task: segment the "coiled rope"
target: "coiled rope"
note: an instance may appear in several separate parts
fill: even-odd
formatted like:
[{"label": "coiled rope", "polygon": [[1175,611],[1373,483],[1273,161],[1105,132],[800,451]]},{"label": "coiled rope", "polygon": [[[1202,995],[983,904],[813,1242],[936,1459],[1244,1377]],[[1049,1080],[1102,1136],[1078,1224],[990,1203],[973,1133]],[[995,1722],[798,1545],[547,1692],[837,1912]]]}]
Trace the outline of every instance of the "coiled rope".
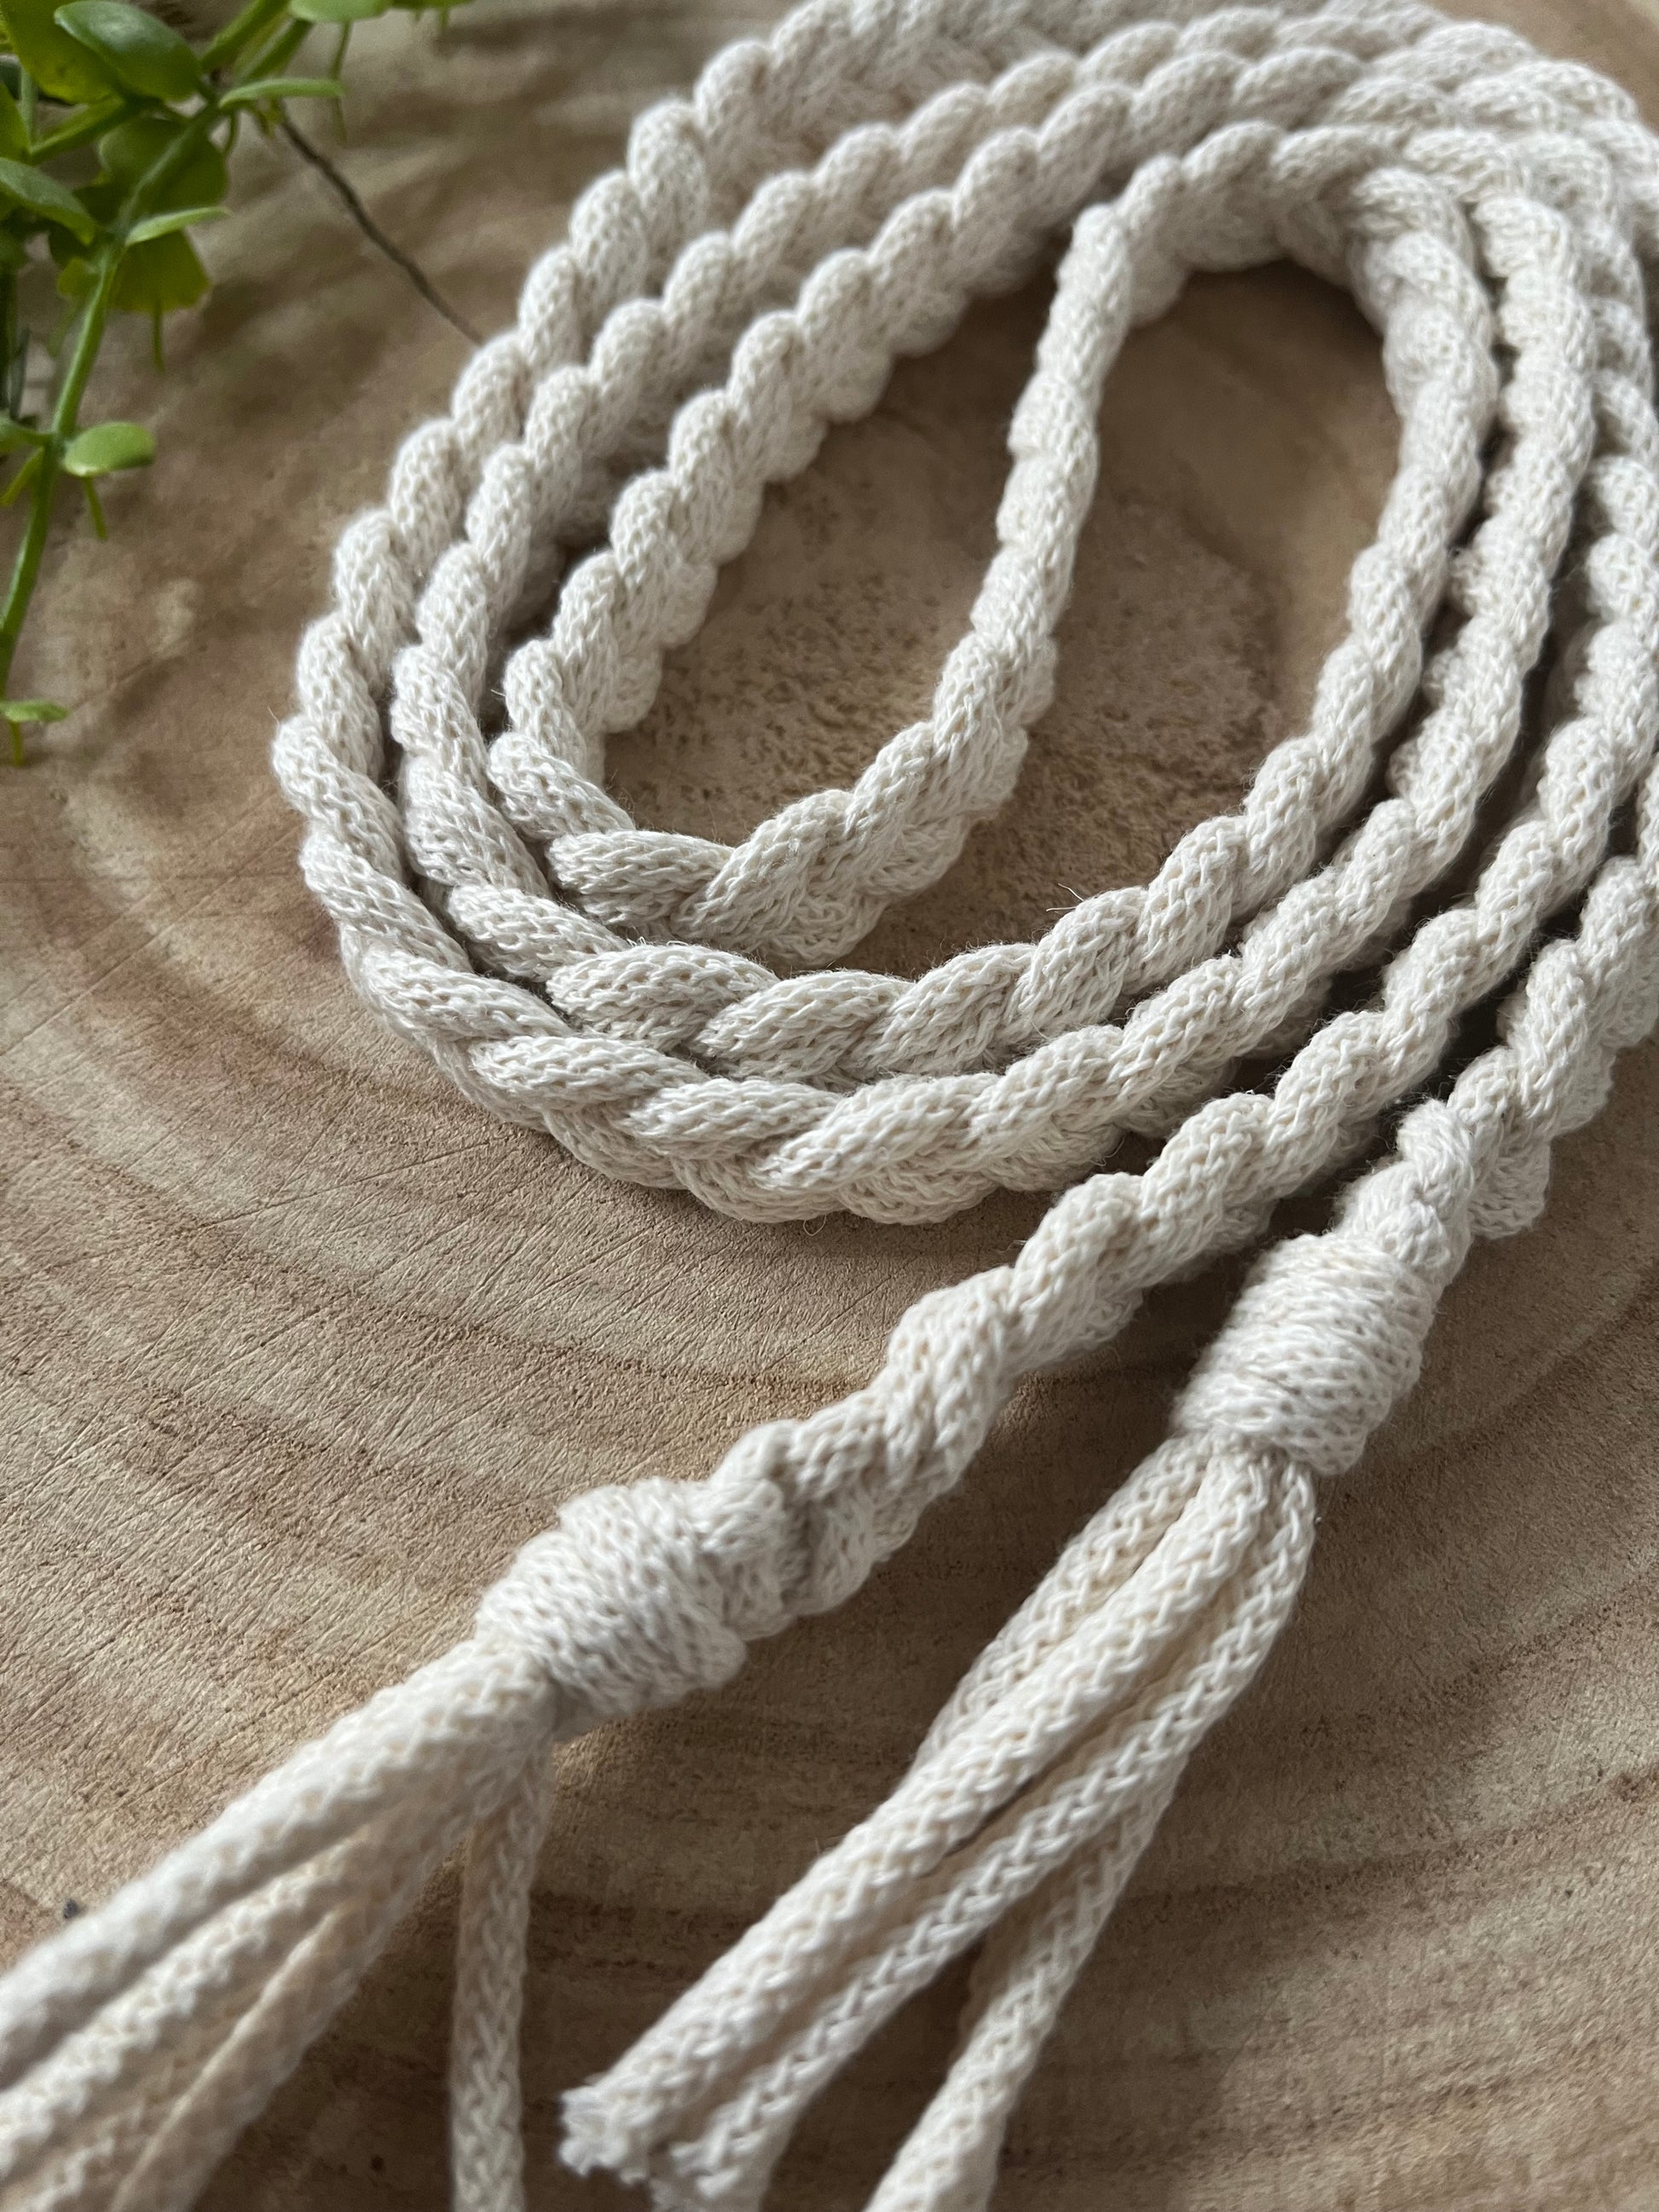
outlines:
[{"label": "coiled rope", "polygon": [[[970,2007],[946,2081],[876,2192],[878,2212],[971,2212],[988,2201],[1004,2124],[1063,1998],[1202,1735],[1249,1681],[1291,1607],[1311,1544],[1316,1480],[1348,1466],[1413,1377],[1437,1299],[1474,1240],[1522,1227],[1542,1204],[1552,1142],[1597,1109],[1615,1053],[1648,1030],[1659,1005],[1659,448],[1648,324],[1659,231],[1659,149],[1622,92],[1501,32],[1393,0],[1226,8],[1136,0],[815,0],[636,125],[625,167],[596,183],[527,285],[518,328],[483,349],[337,551],[336,608],[308,633],[276,769],[307,824],[303,862],[360,991],[490,1110],[540,1126],[602,1173],[685,1188],[734,1214],[933,1218],[1001,1186],[1066,1189],[1014,1262],[920,1301],[868,1385],[818,1415],[752,1431],[699,1484],[649,1480],[580,1498],[485,1597],[469,1639],[305,1748],[156,1869],[41,1947],[0,1984],[0,2173],[9,2205],[180,2207],[347,1996],[431,1871],[468,1835],[452,2072],[454,2203],[471,2212],[522,2207],[517,2051],[529,1893],[560,1740],[729,1679],[750,1641],[845,1598],[964,1471],[1020,1376],[1109,1339],[1146,1289],[1257,1233],[1276,1200],[1352,1160],[1387,1110],[1416,1097],[1323,1231],[1270,1248],[1176,1404],[1170,1437],[1087,1527],[945,1707],[905,1780],[613,2068],[568,2100],[567,2158],[651,2181],[659,2206],[750,2212],[803,2106],[902,2000],[982,1937]],[[1164,310],[1190,272],[1289,256],[1349,288],[1381,331],[1401,461],[1304,732],[1272,753],[1237,812],[1194,830],[1148,885],[1083,900],[1040,941],[969,951],[915,982],[833,967],[888,902],[934,880],[1009,792],[1051,684],[1054,631],[1094,483],[1101,385],[1129,326]],[[807,466],[828,425],[871,409],[896,356],[939,343],[973,299],[1023,281],[1070,234],[1034,376],[1015,414],[996,557],[926,720],[887,741],[854,787],[790,805],[735,848],[638,829],[602,788],[605,737],[637,720],[774,483]],[[1461,899],[1422,904],[1479,834],[1481,804],[1524,750],[1523,793]],[[1555,620],[1559,714],[1526,738],[1523,691]],[[1465,1014],[1506,987],[1497,1042],[1454,1074],[1447,1058]],[[1371,1003],[1320,1018],[1334,975],[1382,961]],[[1164,1139],[1144,1173],[1098,1170],[1122,1130]],[[1289,1055],[1272,1088],[1227,1089],[1235,1062]],[[550,628],[510,644],[558,586]]]}]

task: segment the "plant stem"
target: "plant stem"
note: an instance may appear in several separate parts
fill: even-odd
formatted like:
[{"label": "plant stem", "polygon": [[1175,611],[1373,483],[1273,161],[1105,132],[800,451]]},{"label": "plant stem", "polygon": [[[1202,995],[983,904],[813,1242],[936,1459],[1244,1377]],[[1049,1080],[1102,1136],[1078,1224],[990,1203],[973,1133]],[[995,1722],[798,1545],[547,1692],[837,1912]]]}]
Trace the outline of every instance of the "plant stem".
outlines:
[{"label": "plant stem", "polygon": [[267,46],[259,51],[240,75],[243,82],[281,74],[315,27],[307,21],[296,21],[289,25]]},{"label": "plant stem", "polygon": [[204,72],[210,71],[236,59],[252,41],[285,12],[286,0],[249,0],[249,4],[244,7],[202,52],[201,63]]},{"label": "plant stem", "polygon": [[[16,556],[0,616],[0,695],[3,695],[46,544],[63,447],[76,431],[78,410],[97,356],[118,271],[122,248],[113,240],[99,255],[94,288],[82,315],[68,367],[53,413],[52,442],[40,448],[40,465],[32,488],[28,522]],[[23,763],[23,744],[20,726],[11,725],[11,749],[15,765]]]},{"label": "plant stem", "polygon": [[14,367],[17,348],[16,286],[15,274],[9,272],[0,276],[0,402],[4,402],[0,412],[13,416],[21,403],[21,392],[15,388],[18,381]]},{"label": "plant stem", "polygon": [[420,296],[472,346],[482,343],[479,333],[451,306],[418,264],[381,228],[348,178],[318,145],[306,137],[285,113],[278,129],[301,159],[315,169],[337,197],[368,241],[407,278]]}]

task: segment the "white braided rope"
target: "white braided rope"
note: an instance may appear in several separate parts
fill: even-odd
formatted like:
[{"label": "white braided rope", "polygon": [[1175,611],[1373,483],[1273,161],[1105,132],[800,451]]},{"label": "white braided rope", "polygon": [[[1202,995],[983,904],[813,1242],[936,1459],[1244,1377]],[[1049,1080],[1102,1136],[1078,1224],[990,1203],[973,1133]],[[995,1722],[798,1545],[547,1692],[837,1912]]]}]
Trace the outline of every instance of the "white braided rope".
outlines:
[{"label": "white braided rope", "polygon": [[[0,1984],[0,2204],[180,2206],[355,1985],[423,1879],[471,1830],[451,2075],[455,2202],[472,2212],[522,2207],[517,2057],[526,1922],[557,1740],[730,1677],[750,1641],[847,1596],[964,1471],[1020,1376],[1109,1339],[1148,1288],[1255,1234],[1276,1200],[1352,1158],[1380,1115],[1431,1083],[1321,1234],[1269,1251],[1179,1401],[1170,1438],[1104,1508],[959,1689],[903,1782],[615,2066],[568,2100],[568,2159],[651,2181],[659,2204],[750,2212],[803,2106],[904,1998],[983,1936],[963,2039],[945,2084],[877,2191],[878,2212],[981,2212],[1010,2108],[1196,1741],[1254,1674],[1294,1601],[1312,1536],[1316,1479],[1349,1466],[1413,1376],[1435,1306],[1473,1238],[1521,1228],[1542,1204],[1551,1143],[1597,1109],[1613,1055],[1652,1024],[1659,991],[1659,442],[1648,330],[1659,228],[1659,150],[1619,91],[1499,32],[1385,0],[1224,9],[1123,0],[816,0],[635,126],[626,167],[593,186],[526,286],[519,326],[474,357],[447,417],[406,442],[383,511],[351,526],[337,555],[337,607],[307,635],[277,771],[307,824],[302,860],[362,994],[491,1110],[540,1125],[593,1166],[757,1217],[934,1218],[1000,1186],[1067,1188],[1013,1262],[920,1301],[867,1387],[816,1416],[751,1432],[701,1485],[648,1481],[579,1498],[485,1597],[472,1638],[306,1748],[155,1870],[40,1948]],[[1377,325],[1401,430],[1400,466],[1304,732],[1270,755],[1238,811],[1185,836],[1149,885],[1083,900],[1036,944],[980,947],[913,983],[830,967],[890,902],[935,879],[1010,790],[1051,684],[1054,634],[1094,485],[1100,389],[1128,328],[1168,307],[1192,269],[1243,267],[1285,252],[1348,286]],[[797,801],[732,848],[636,828],[602,788],[605,738],[637,720],[775,483],[808,465],[828,424],[873,406],[896,356],[939,343],[972,299],[1020,282],[1069,230],[1048,326],[1014,422],[996,559],[925,720],[885,743],[852,789]],[[1474,838],[1480,807],[1523,744],[1525,691],[1554,617],[1563,711],[1528,752],[1525,800],[1489,842],[1472,892],[1405,925]],[[1465,1013],[1509,985],[1498,1041],[1449,1081],[1441,1073]],[[1320,1021],[1327,984],[1401,937],[1369,1006]],[[1164,1138],[1144,1173],[1095,1172],[1123,1129]],[[1290,1054],[1272,1090],[1224,1088],[1236,1061]],[[514,641],[557,589],[546,632]]]}]

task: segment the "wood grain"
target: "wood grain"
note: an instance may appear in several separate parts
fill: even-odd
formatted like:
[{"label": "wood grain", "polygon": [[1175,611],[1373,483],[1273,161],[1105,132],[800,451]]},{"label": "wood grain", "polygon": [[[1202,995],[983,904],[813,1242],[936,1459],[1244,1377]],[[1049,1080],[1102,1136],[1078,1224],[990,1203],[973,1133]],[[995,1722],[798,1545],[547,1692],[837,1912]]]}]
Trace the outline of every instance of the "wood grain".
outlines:
[{"label": "wood grain", "polygon": [[[124,334],[102,399],[158,423],[161,465],[111,493],[112,546],[64,533],[24,687],[82,702],[0,806],[5,1103],[0,1414],[4,1459],[0,1948],[15,1951],[150,1860],[298,1741],[457,1636],[483,1582],[576,1489],[643,1472],[694,1476],[748,1423],[811,1407],[862,1379],[910,1299],[1009,1252],[1038,1209],[1001,1199],[943,1228],[747,1227],[589,1176],[536,1138],[483,1121],[355,1002],[295,868],[295,833],[265,767],[299,627],[324,594],[327,545],[459,368],[464,346],[281,149],[253,149],[211,252],[222,282],[159,385]],[[1009,2212],[1652,2212],[1659,2203],[1659,1496],[1650,1438],[1659,1403],[1659,1054],[1632,1055],[1605,1117],[1563,1150],[1549,1215],[1528,1239],[1479,1254],[1445,1304],[1422,1388],[1327,1507],[1309,1591],[1266,1676],[1200,1757],[1015,2122],[999,2203]],[[1225,805],[1304,710],[1392,466],[1394,430],[1370,333],[1339,295],[1283,269],[1203,283],[1130,345],[1105,401],[1103,481],[1064,632],[1060,687],[1015,801],[939,888],[884,923],[869,957],[911,970],[974,939],[1035,928],[1078,892],[1145,876],[1183,827]],[[1159,1434],[1170,1392],[1224,1309],[1235,1270],[1161,1296],[1111,1352],[1023,1390],[967,1484],[853,1605],[764,1649],[726,1694],[601,1734],[575,1753],[536,1895],[527,2056],[532,2204],[544,2212],[634,2201],[556,2166],[557,2094],[608,2060],[895,1778],[951,1684],[1083,1518]],[[1045,307],[1042,289],[982,313],[778,495],[642,729],[614,748],[615,780],[647,821],[726,835],[822,780],[845,780],[924,700],[989,550],[1006,422]],[[748,21],[708,4],[659,12],[477,2],[445,37],[376,24],[357,42],[350,171],[380,217],[475,325],[494,328],[579,184],[616,156],[628,115]],[[453,1886],[444,1881],[207,2196],[214,2212],[427,2212],[442,2203],[441,2087]],[[797,2212],[858,2205],[945,2061],[959,1984],[915,2002],[811,2118],[775,2195]],[[1659,33],[1627,0],[1506,10],[1543,44],[1613,70],[1659,114]]]}]

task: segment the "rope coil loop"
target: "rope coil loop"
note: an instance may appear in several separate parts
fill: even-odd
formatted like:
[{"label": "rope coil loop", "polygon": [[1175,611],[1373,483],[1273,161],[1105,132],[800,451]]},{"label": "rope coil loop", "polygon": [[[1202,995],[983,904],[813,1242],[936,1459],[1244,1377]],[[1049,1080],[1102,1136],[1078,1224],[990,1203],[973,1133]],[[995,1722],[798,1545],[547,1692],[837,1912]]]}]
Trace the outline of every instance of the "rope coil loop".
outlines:
[{"label": "rope coil loop", "polygon": [[[592,185],[526,286],[518,326],[483,348],[337,551],[335,607],[307,634],[276,769],[306,825],[301,862],[361,994],[485,1109],[544,1128],[591,1167],[756,1218],[935,1219],[999,1188],[1062,1190],[1017,1258],[915,1306],[869,1383],[835,1407],[745,1436],[702,1485],[650,1480],[580,1498],[486,1595],[470,1638],[306,1747],[150,1873],[40,1947],[0,1983],[0,2203],[180,2208],[348,1996],[430,1873],[469,1836],[451,2072],[454,2202],[466,2212],[523,2212],[517,2051],[529,1899],[559,1741],[730,1678],[750,1642],[847,1597],[963,1474],[1021,1376],[1109,1340],[1147,1291],[1258,1235],[1278,1200],[1352,1163],[1396,1108],[1390,1154],[1351,1182],[1324,1231],[1268,1250],[1177,1403],[1169,1438],[1097,1515],[957,1689],[902,1782],[602,2078],[568,2097],[565,2157],[643,2181],[675,2212],[753,2212],[804,2106],[906,1997],[982,1941],[961,2042],[944,2085],[876,2192],[875,2212],[983,2212],[1006,2122],[1055,2015],[1202,1735],[1251,1679],[1292,1606],[1311,1544],[1316,1480],[1348,1468],[1413,1377],[1437,1300],[1474,1239],[1522,1228],[1543,1203],[1552,1143],[1598,1109],[1614,1058],[1659,1012],[1659,442],[1650,336],[1659,237],[1659,148],[1621,91],[1498,28],[1445,21],[1413,0],[813,0],[635,125],[625,167]],[[1081,900],[1036,942],[977,947],[911,981],[836,966],[889,902],[935,881],[1008,795],[1054,682],[1054,634],[1095,485],[1101,390],[1130,328],[1165,311],[1189,275],[1285,256],[1348,288],[1376,327],[1401,432],[1398,468],[1303,731],[1272,751],[1237,810],[1183,836],[1151,882]],[[994,559],[925,719],[884,742],[852,787],[799,799],[733,845],[638,828],[603,787],[606,737],[638,721],[775,484],[808,466],[830,425],[869,411],[898,356],[940,343],[972,301],[1024,282],[1066,240],[1032,378],[1014,414]],[[1554,714],[1466,896],[1419,906],[1485,831],[1483,808],[1523,748],[1523,700],[1554,619]],[[1453,1074],[1447,1056],[1467,1013],[1505,992],[1497,1042]],[[1323,1018],[1333,978],[1378,963],[1371,1000]],[[1158,1140],[1140,1172],[1102,1166],[1125,1131]],[[1229,1089],[1238,1060],[1280,1057],[1272,1089]]]}]

